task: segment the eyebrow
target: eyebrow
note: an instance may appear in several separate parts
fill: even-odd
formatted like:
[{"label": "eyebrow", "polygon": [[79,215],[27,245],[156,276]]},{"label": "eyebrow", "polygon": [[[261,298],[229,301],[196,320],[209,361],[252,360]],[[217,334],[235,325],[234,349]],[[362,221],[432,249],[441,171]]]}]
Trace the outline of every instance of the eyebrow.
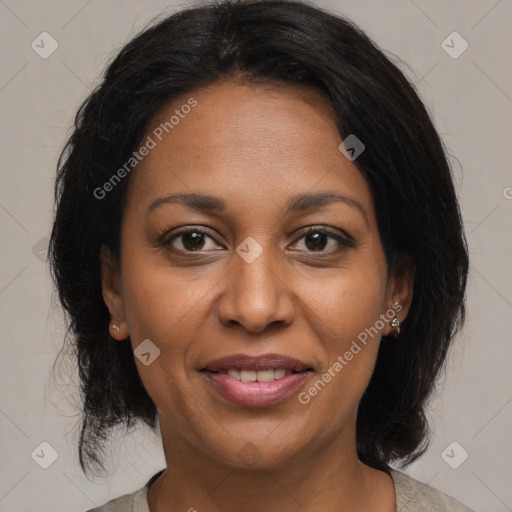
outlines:
[{"label": "eyebrow", "polygon": [[[359,201],[341,194],[333,192],[324,192],[315,194],[308,193],[296,195],[289,198],[285,207],[285,214],[292,212],[300,212],[323,207],[336,202],[341,202],[346,204],[359,211],[369,225],[369,219],[367,210]],[[157,198],[152,202],[148,208],[147,214],[163,204],[174,203],[180,203],[191,209],[202,211],[225,211],[227,206],[224,200],[218,197],[206,194],[192,193],[177,193]]]}]

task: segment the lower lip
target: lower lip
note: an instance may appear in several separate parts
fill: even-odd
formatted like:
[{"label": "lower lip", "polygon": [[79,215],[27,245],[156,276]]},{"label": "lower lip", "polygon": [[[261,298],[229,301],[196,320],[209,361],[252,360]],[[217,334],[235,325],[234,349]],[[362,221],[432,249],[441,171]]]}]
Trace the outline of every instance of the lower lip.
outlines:
[{"label": "lower lip", "polygon": [[207,371],[203,371],[203,373],[214,386],[226,398],[237,405],[246,406],[266,406],[275,404],[285,399],[297,391],[312,371],[293,373],[280,379],[269,382],[243,382],[223,374],[218,374]]}]

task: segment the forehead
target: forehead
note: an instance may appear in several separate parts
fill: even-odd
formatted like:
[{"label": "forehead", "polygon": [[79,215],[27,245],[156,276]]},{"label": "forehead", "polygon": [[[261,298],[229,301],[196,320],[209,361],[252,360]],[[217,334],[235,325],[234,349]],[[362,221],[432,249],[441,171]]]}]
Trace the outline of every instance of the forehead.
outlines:
[{"label": "forehead", "polygon": [[319,134],[312,143],[317,144],[328,134],[338,137],[335,117],[331,106],[317,91],[301,86],[278,86],[242,84],[231,82],[221,82],[175,100],[161,109],[152,121],[151,126],[157,129],[168,121],[173,113],[178,113],[192,96],[198,103],[188,114],[183,115],[169,133],[165,132],[163,136],[168,144],[177,151],[185,139],[187,143],[183,149],[201,153],[206,150],[211,155],[230,153],[242,159],[247,154],[253,155],[260,154],[262,159],[279,145],[279,151],[284,151],[282,158],[288,157],[288,151],[299,152],[310,152],[312,148],[305,140],[315,131]]},{"label": "forehead", "polygon": [[155,196],[163,193],[201,191],[221,196],[228,201],[238,201],[248,206],[253,202],[267,205],[269,200],[283,202],[292,193],[332,190],[354,196],[372,212],[373,208],[370,191],[361,173],[338,149],[341,139],[331,104],[318,91],[302,86],[277,86],[242,84],[223,82],[199,90],[174,100],[161,108],[152,120],[143,140],[151,137],[153,147],[137,167],[130,185],[127,208],[131,197],[149,204]]}]

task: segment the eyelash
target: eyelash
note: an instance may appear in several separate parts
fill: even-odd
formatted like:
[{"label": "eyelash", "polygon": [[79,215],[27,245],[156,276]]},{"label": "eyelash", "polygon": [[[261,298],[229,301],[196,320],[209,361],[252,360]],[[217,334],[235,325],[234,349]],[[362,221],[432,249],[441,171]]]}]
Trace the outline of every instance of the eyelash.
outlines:
[{"label": "eyelash", "polygon": [[[343,236],[330,230],[321,227],[309,226],[294,243],[295,243],[302,239],[306,236],[313,233],[322,233],[337,241],[340,247],[334,250],[305,251],[309,253],[320,254],[330,254],[337,253],[346,248],[354,248],[355,246],[354,242],[349,235]],[[196,253],[200,254],[201,250],[194,251],[178,249],[172,247],[172,243],[181,236],[190,233],[199,233],[205,235],[221,246],[218,241],[208,232],[198,228],[193,228],[187,227],[175,233],[171,236],[164,236],[158,244],[158,246],[170,249],[180,253],[192,254]]]}]

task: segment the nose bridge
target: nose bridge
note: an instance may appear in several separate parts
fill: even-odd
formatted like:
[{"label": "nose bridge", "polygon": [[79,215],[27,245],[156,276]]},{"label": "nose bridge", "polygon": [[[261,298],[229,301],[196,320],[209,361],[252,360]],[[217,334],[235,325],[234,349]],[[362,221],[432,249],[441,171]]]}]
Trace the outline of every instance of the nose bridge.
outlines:
[{"label": "nose bridge", "polygon": [[234,256],[234,264],[229,275],[229,283],[220,301],[218,312],[220,322],[227,324],[239,323],[251,331],[262,331],[267,325],[277,322],[290,323],[293,313],[293,306],[289,287],[283,280],[282,274],[283,262],[274,250],[269,239],[257,241],[251,237],[247,237],[236,249]]}]

